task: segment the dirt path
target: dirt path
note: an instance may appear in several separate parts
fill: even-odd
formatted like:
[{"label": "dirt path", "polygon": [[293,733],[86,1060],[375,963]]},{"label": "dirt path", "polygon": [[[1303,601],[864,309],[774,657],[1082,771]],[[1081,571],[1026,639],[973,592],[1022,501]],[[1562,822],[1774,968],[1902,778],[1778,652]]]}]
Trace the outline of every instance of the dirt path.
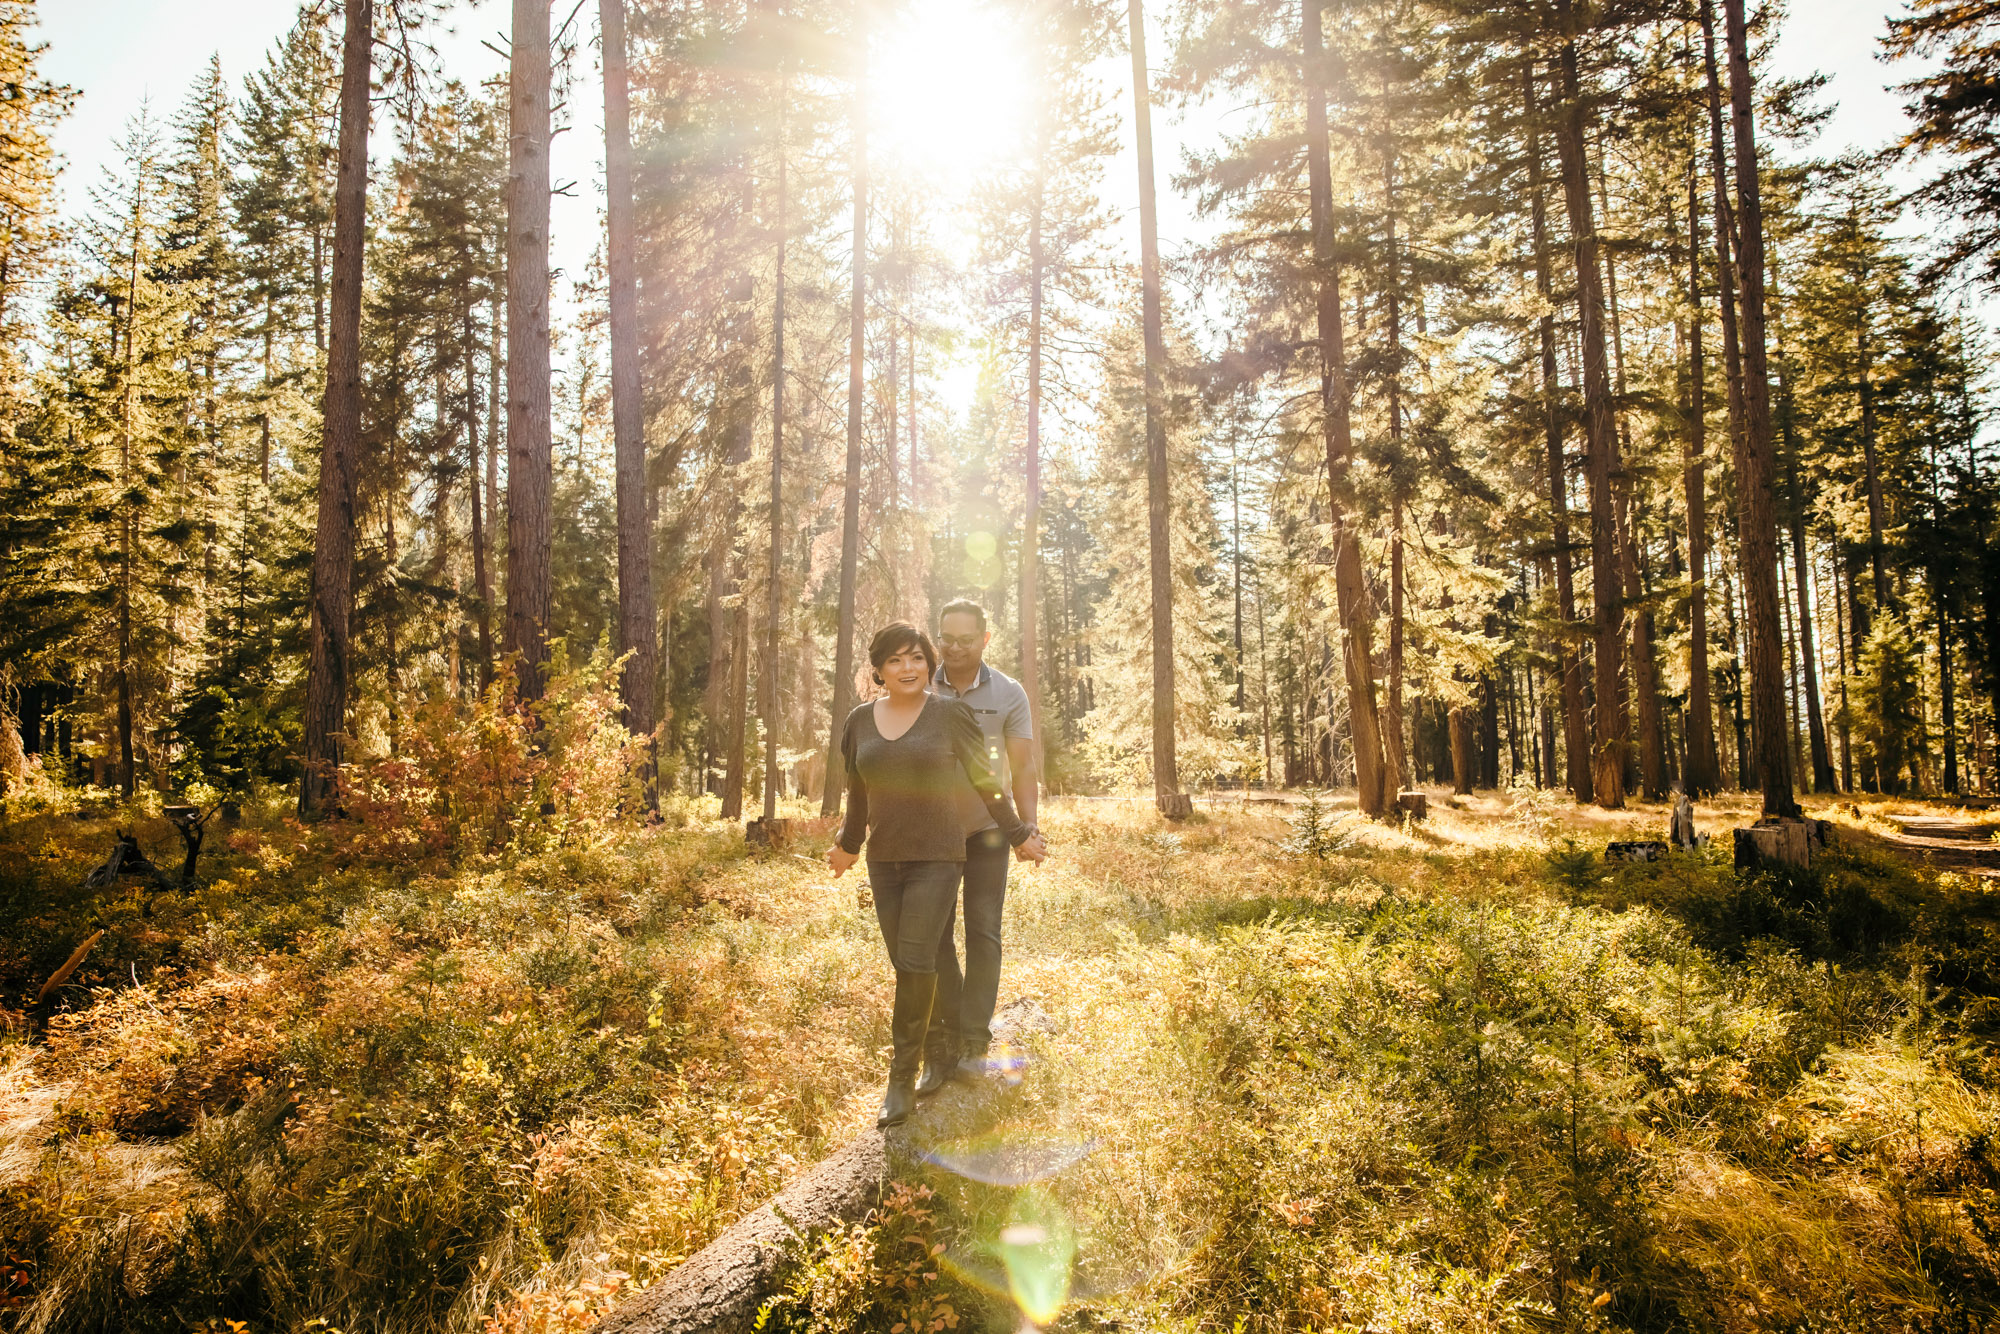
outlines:
[{"label": "dirt path", "polygon": [[2000,881],[2000,844],[1993,841],[1994,827],[1946,816],[1894,816],[1894,820],[1903,832],[1886,840],[1890,846],[1911,859],[1940,869],[1964,872]]}]

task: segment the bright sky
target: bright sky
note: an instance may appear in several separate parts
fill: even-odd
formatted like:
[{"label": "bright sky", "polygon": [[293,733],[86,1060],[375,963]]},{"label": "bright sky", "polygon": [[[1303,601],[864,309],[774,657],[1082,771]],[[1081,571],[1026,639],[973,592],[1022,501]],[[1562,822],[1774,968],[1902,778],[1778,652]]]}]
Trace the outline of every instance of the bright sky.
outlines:
[{"label": "bright sky", "polygon": [[[285,0],[42,0],[41,36],[49,43],[45,69],[84,94],[55,139],[67,162],[65,199],[72,210],[87,205],[89,187],[115,159],[114,140],[149,97],[155,115],[168,118],[214,52],[232,83],[260,65],[296,12]],[[880,146],[893,152],[922,154],[924,143],[963,142],[983,135],[1000,152],[1009,77],[1004,26],[968,18],[966,0],[916,0],[902,28],[884,38],[877,62],[898,72],[878,99],[887,115]],[[1817,69],[1832,77],[1825,96],[1838,107],[1823,137],[1822,151],[1880,147],[1904,124],[1899,98],[1884,87],[1896,75],[1874,58],[1885,13],[1902,6],[1882,0],[1805,0],[1796,6],[1775,58],[1779,73],[1796,77]],[[571,130],[558,135],[552,152],[556,180],[578,182],[574,195],[553,200],[552,244],[557,267],[580,275],[599,238],[602,96],[595,50],[595,4],[585,3],[576,20],[588,45],[579,55],[569,98]],[[480,41],[498,39],[510,20],[506,0],[461,0],[450,12],[455,33],[439,41],[446,71],[471,83],[504,73],[503,61]],[[1168,112],[1154,114],[1163,248],[1206,230],[1165,183],[1180,161],[1183,135],[1210,135],[1227,109],[1204,108],[1184,127]],[[1108,166],[1107,195],[1122,219],[1118,241],[1133,253],[1137,243],[1135,163],[1129,148]],[[974,26],[970,47],[986,54],[972,71],[943,59],[967,24]],[[1122,57],[1104,66],[1117,108],[1129,115],[1128,63]],[[962,189],[967,179],[963,160],[933,156],[930,167],[941,185]],[[974,370],[967,365],[950,376],[946,396],[960,406],[969,396]],[[1164,50],[1163,35],[1153,30],[1148,42],[1156,67]],[[559,23],[569,6],[555,6]]]}]

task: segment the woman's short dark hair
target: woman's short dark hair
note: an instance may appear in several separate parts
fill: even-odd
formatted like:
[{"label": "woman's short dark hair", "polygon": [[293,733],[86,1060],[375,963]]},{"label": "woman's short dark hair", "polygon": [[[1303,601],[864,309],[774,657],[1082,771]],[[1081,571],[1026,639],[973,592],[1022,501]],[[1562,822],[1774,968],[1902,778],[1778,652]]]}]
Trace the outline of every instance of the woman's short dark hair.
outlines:
[{"label": "woman's short dark hair", "polygon": [[880,672],[889,658],[899,653],[914,649],[923,655],[930,675],[935,675],[938,661],[935,646],[925,630],[907,621],[895,621],[879,629],[871,640],[868,651],[870,661],[880,684]]}]

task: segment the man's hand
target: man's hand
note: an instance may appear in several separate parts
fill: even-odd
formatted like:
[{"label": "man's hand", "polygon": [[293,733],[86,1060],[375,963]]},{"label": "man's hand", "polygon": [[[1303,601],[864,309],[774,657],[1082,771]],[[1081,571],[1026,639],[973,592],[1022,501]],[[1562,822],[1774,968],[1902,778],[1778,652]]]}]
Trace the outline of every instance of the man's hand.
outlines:
[{"label": "man's hand", "polygon": [[1037,832],[1015,847],[1016,857],[1023,861],[1041,863],[1047,856],[1046,844],[1043,835]]},{"label": "man's hand", "polygon": [[858,859],[858,853],[848,852],[837,844],[828,853],[828,863],[836,879],[853,867]]}]

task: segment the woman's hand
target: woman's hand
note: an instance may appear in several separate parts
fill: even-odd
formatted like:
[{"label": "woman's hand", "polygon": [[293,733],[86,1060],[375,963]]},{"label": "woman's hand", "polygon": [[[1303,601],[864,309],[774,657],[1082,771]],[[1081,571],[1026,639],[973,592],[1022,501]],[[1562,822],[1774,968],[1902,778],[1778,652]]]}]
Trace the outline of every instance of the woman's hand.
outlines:
[{"label": "woman's hand", "polygon": [[1040,832],[1036,832],[1016,847],[1015,851],[1018,860],[1039,863],[1046,859],[1047,853],[1044,837]]},{"label": "woman's hand", "polygon": [[858,853],[848,852],[837,844],[830,849],[828,856],[828,863],[836,880],[846,871],[853,867],[858,859]]}]

